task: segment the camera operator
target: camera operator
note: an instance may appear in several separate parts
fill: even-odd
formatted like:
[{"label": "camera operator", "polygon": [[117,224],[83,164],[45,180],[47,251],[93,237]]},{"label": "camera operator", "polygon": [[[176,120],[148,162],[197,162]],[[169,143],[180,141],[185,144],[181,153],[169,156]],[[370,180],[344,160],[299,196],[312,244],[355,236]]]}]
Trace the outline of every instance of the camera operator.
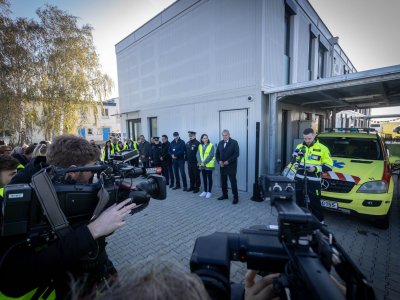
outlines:
[{"label": "camera operator", "polygon": [[11,156],[10,155],[2,154],[4,155],[0,155],[0,207],[1,207],[4,190],[4,186],[6,186],[17,173],[17,166],[19,165],[19,161]]},{"label": "camera operator", "polygon": [[[315,139],[315,134],[313,128],[306,128],[303,133],[304,142],[297,145],[293,155],[293,160],[287,167],[295,172],[296,188],[296,200],[299,206],[306,206],[307,196],[309,199],[309,207],[311,211],[319,221],[323,222],[324,216],[320,202],[321,190],[321,176],[322,172],[332,171],[333,166],[333,162],[328,148]],[[305,189],[305,185],[307,186],[307,190]]]},{"label": "camera operator", "polygon": [[[84,280],[85,286],[82,293],[87,294],[105,282],[112,283],[116,276],[116,271],[105,250],[105,237],[126,224],[124,220],[136,204],[129,204],[130,198],[122,202],[111,206],[100,214],[95,220],[86,225],[81,225],[74,228],[60,238],[50,242],[44,242],[40,245],[30,246],[26,241],[26,236],[0,237],[0,298],[4,295],[11,297],[21,297],[46,299],[49,295],[54,299],[54,291],[57,299],[64,299],[69,297],[70,289],[69,285],[71,281]],[[49,164],[62,168],[86,166],[94,165],[100,154],[99,149],[92,146],[87,140],[71,135],[63,135],[56,138],[47,150],[47,160]],[[71,184],[78,183],[88,183],[92,176],[92,172],[72,172],[65,175]]]}]

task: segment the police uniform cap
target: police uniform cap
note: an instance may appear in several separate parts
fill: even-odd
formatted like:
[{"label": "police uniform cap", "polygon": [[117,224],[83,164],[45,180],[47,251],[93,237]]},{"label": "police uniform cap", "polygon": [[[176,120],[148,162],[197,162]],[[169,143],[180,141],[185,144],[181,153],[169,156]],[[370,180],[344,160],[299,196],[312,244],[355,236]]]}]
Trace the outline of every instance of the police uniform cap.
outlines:
[{"label": "police uniform cap", "polygon": [[153,137],[154,140],[159,140],[159,137]]},{"label": "police uniform cap", "polygon": [[195,136],[196,132],[192,131],[188,131],[188,134],[194,134]]},{"label": "police uniform cap", "polygon": [[179,133],[178,132],[174,132],[173,135],[174,136],[179,136]]}]

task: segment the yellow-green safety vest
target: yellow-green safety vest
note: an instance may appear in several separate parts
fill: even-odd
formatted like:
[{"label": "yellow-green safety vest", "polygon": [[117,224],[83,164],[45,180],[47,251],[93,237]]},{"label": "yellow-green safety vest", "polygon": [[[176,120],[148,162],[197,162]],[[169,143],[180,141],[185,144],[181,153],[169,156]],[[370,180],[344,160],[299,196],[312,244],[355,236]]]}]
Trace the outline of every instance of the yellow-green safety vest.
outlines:
[{"label": "yellow-green safety vest", "polygon": [[127,145],[123,145],[123,147],[121,150],[117,144],[116,148],[116,151],[119,152],[123,150],[129,149],[128,148],[128,146]]},{"label": "yellow-green safety vest", "polygon": [[[132,141],[133,148],[134,150],[138,150],[138,145],[136,141]],[[125,144],[125,145],[124,149],[128,149],[128,144]]]},{"label": "yellow-green safety vest", "polygon": [[[106,148],[104,147],[102,148],[101,159],[100,157],[101,161],[103,161],[105,160],[106,152]],[[113,155],[114,153],[114,149],[112,146],[110,149],[110,155]]]},{"label": "yellow-green safety vest", "polygon": [[[203,145],[200,145],[199,148],[199,152],[201,161],[204,161],[210,154],[211,150],[213,146],[213,144],[211,143],[209,143],[206,148],[205,152],[203,154]],[[215,157],[213,157],[210,162],[208,162],[205,166],[205,167],[210,168],[214,168],[215,166]]]},{"label": "yellow-green safety vest", "polygon": [[0,197],[4,197],[4,188],[0,188]]},{"label": "yellow-green safety vest", "polygon": [[[28,300],[32,299],[35,294],[37,290],[37,288],[20,297],[15,298],[6,296],[2,293],[0,291],[0,300]],[[48,291],[47,290],[43,291],[43,293],[37,298],[35,299],[42,300],[54,300],[56,299],[55,290],[53,289],[51,293],[45,298],[43,298],[44,294]]]}]

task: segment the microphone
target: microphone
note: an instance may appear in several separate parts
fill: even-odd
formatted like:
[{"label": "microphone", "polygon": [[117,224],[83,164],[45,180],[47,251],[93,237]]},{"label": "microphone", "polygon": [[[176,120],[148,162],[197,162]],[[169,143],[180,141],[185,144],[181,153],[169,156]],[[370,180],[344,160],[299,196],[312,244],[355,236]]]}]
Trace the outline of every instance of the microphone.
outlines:
[{"label": "microphone", "polygon": [[301,149],[295,149],[295,150],[292,155],[292,157],[296,157],[298,156],[303,157],[306,151],[305,145],[304,147],[303,145]]}]

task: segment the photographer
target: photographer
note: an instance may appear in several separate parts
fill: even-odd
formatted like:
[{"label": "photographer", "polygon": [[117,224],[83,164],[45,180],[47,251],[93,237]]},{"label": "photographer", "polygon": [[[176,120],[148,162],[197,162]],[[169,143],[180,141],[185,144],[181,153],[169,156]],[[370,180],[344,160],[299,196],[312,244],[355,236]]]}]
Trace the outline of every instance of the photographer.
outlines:
[{"label": "photographer", "polygon": [[[0,296],[36,298],[45,299],[50,295],[54,299],[54,291],[57,299],[64,299],[70,297],[70,281],[84,280],[85,287],[82,291],[83,295],[91,293],[96,287],[105,282],[112,283],[116,276],[116,271],[108,257],[105,248],[106,244],[105,237],[126,224],[124,220],[135,204],[129,204],[130,198],[122,202],[111,206],[100,214],[96,219],[88,224],[70,228],[71,230],[60,238],[53,241],[33,246],[26,242],[26,236],[0,237]],[[100,154],[98,149],[82,138],[71,135],[63,135],[56,138],[47,151],[47,162],[55,167],[64,168],[79,166],[90,166],[94,165]],[[92,172],[71,172],[66,175],[67,179],[71,184],[78,183],[88,183],[92,176]]]},{"label": "photographer", "polygon": [[17,160],[11,156],[4,154],[0,156],[0,207],[1,207],[4,190],[4,186],[6,186],[17,173],[17,167],[19,164],[18,160]]}]

